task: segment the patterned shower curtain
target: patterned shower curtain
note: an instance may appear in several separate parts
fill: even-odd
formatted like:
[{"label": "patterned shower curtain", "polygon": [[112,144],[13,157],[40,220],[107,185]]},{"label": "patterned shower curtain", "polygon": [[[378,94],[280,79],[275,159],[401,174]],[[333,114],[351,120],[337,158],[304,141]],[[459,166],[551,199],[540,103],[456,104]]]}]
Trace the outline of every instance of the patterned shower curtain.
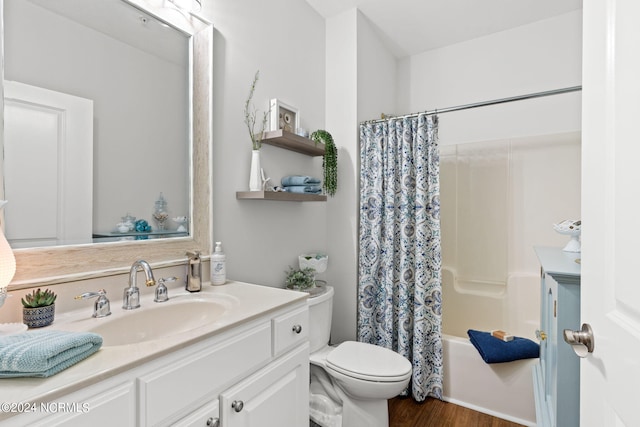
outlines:
[{"label": "patterned shower curtain", "polygon": [[441,248],[439,206],[439,159],[437,139],[438,117],[423,114],[412,118],[393,119],[380,123],[365,123],[360,126],[360,214],[359,237],[358,318],[358,340],[392,349],[412,362],[411,393],[415,400],[422,401],[428,396],[441,398],[443,377],[442,361],[441,306]]}]

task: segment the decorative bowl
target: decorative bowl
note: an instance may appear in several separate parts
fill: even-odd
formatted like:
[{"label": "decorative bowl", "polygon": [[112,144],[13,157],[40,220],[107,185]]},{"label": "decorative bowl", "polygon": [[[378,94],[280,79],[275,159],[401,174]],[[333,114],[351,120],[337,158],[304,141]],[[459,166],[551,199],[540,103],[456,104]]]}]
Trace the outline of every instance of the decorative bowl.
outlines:
[{"label": "decorative bowl", "polygon": [[308,254],[302,254],[298,256],[299,262],[299,269],[309,268],[313,268],[317,273],[322,273],[326,270],[328,262],[328,255],[315,253]]}]

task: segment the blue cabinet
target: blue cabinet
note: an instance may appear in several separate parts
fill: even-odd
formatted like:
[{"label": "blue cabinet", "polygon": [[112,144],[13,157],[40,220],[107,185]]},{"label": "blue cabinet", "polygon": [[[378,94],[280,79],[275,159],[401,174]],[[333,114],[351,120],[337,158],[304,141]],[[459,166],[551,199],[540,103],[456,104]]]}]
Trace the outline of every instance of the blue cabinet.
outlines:
[{"label": "blue cabinet", "polygon": [[536,247],[535,251],[541,266],[541,301],[540,328],[537,334],[540,340],[540,359],[533,369],[534,392],[537,422],[537,426],[562,427],[579,426],[580,376],[579,359],[570,346],[563,341],[563,329],[577,330],[580,326],[580,253],[563,252],[561,248]]}]

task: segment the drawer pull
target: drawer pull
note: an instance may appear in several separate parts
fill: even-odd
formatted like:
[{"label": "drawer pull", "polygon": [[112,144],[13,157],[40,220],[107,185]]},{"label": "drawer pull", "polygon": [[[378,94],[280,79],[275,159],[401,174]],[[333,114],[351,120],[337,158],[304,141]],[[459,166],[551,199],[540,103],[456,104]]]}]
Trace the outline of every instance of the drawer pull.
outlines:
[{"label": "drawer pull", "polygon": [[207,418],[206,425],[208,427],[218,427],[220,426],[220,422],[219,418],[215,418],[211,417],[208,420]]},{"label": "drawer pull", "polygon": [[296,334],[300,334],[302,330],[302,326],[298,324],[297,324],[292,327],[292,331],[296,333]]},{"label": "drawer pull", "polygon": [[237,401],[233,401],[231,406],[235,411],[236,412],[241,412],[244,406],[244,405],[243,401],[239,400]]}]

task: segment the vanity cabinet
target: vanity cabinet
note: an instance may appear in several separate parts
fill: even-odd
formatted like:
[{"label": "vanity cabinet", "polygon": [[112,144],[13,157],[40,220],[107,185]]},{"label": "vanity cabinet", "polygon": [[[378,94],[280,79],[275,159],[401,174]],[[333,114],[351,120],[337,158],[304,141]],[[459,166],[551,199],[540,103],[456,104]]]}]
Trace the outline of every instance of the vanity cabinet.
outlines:
[{"label": "vanity cabinet", "polygon": [[183,408],[188,408],[193,401],[206,401],[215,392],[217,384],[232,384],[257,368],[269,362],[271,355],[271,336],[268,322],[262,322],[248,330],[239,332],[233,337],[215,346],[208,346],[191,352],[179,361],[160,366],[145,375],[138,377],[138,393],[140,405],[141,425],[150,426],[160,425],[164,420],[176,418]]},{"label": "vanity cabinet", "polygon": [[244,427],[257,426],[266,427],[303,426],[309,424],[308,402],[309,386],[309,353],[308,344],[303,347],[289,353],[274,363],[221,394],[220,398],[221,414],[225,427]]},{"label": "vanity cabinet", "polygon": [[309,376],[308,312],[306,301],[302,301],[228,329],[220,334],[190,343],[181,348],[58,399],[63,404],[75,403],[86,406],[87,410],[73,413],[31,413],[14,416],[3,422],[3,426],[115,426],[241,426],[295,426],[308,424],[309,402],[308,398]]},{"label": "vanity cabinet", "polygon": [[579,358],[574,352],[571,346],[564,342],[563,335],[564,329],[578,330],[580,326],[580,253],[565,252],[558,248],[536,247],[535,251],[541,265],[541,282],[540,295],[541,299],[540,328],[537,334],[540,340],[540,362],[533,367],[533,378],[537,425],[543,427],[564,427],[579,426],[580,376]]},{"label": "vanity cabinet", "polygon": [[219,427],[221,426],[219,410],[219,401],[214,400],[184,418],[173,424],[173,427]]},{"label": "vanity cabinet", "polygon": [[[282,130],[265,131],[262,143],[270,145],[310,156],[323,156],[325,151],[324,144],[315,142],[309,138],[303,137],[293,133]],[[263,200],[286,201],[326,201],[328,196],[317,194],[303,194],[283,192],[265,191],[238,191],[236,194],[236,199],[241,200]]]},{"label": "vanity cabinet", "polygon": [[66,426],[105,426],[110,425],[125,426],[136,425],[136,403],[135,382],[131,379],[118,378],[110,380],[106,380],[99,384],[88,387],[81,391],[74,393],[52,402],[35,403],[29,402],[31,406],[28,411],[21,411],[22,415],[16,416],[0,423],[4,426],[31,426],[35,427]]}]

